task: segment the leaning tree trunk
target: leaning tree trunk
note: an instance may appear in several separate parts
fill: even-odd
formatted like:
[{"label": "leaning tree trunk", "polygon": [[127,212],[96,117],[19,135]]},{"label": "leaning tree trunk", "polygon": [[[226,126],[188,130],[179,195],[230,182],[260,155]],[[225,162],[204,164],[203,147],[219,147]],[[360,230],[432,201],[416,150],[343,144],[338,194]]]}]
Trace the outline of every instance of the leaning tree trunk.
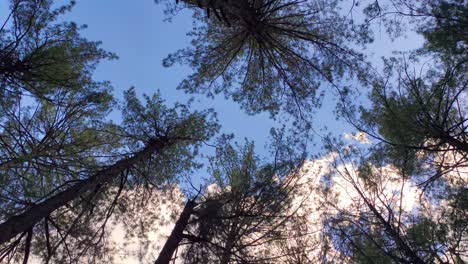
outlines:
[{"label": "leaning tree trunk", "polygon": [[92,176],[53,196],[40,203],[32,206],[20,214],[12,217],[0,225],[0,245],[8,241],[18,235],[27,231],[44,218],[48,216],[54,211],[70,202],[89,190],[93,190],[98,185],[110,182],[117,177],[123,172],[136,164],[149,158],[154,152],[162,150],[175,143],[167,139],[155,139],[150,141],[144,149],[129,158],[123,159],[108,167],[100,171]]},{"label": "leaning tree trunk", "polygon": [[184,231],[193,212],[193,208],[197,205],[193,200],[188,201],[183,210],[172,231],[154,264],[167,264],[170,262],[175,251],[184,237],[183,231]]}]

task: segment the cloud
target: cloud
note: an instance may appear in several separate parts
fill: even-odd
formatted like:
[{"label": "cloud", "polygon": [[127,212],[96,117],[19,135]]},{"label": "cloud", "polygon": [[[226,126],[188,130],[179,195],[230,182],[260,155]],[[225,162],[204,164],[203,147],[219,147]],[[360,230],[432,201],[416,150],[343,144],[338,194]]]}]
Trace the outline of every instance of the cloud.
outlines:
[{"label": "cloud", "polygon": [[370,144],[371,142],[367,134],[363,132],[356,132],[354,133],[344,133],[344,137],[349,140],[352,140],[358,142],[362,144]]}]

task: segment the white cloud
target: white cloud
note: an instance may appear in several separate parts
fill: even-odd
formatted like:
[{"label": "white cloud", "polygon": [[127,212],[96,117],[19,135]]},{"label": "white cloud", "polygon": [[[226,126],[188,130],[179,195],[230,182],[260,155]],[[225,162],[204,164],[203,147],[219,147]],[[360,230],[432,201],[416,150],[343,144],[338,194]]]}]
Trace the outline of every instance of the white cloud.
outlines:
[{"label": "white cloud", "polygon": [[344,133],[344,137],[349,140],[352,140],[362,144],[370,144],[371,142],[367,134],[363,132],[357,132],[353,133]]}]

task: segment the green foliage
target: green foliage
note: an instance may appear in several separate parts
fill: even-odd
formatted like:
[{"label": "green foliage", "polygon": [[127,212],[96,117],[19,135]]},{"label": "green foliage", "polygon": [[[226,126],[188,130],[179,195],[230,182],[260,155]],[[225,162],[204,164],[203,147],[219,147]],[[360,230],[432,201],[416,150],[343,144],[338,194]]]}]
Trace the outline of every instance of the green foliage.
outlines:
[{"label": "green foliage", "polygon": [[[59,236],[51,236],[57,247],[57,252],[52,256],[55,262],[91,261],[94,257],[104,251],[112,252],[113,246],[103,240],[106,235],[104,229],[110,218],[114,220],[126,222],[124,229],[131,233],[138,229],[138,236],[144,238],[152,228],[141,230],[141,222],[153,223],[160,218],[160,211],[154,210],[155,206],[151,191],[162,189],[161,194],[169,196],[163,190],[172,188],[170,182],[176,182],[179,176],[189,173],[200,166],[195,159],[202,144],[217,132],[218,128],[214,114],[211,110],[200,112],[190,112],[187,106],[177,105],[172,108],[166,106],[164,101],[156,94],[152,96],[144,96],[144,104],[139,100],[134,89],[125,90],[122,111],[123,122],[120,126],[116,127],[112,134],[122,144],[118,149],[117,155],[109,160],[114,162],[132,155],[137,155],[153,140],[163,140],[169,145],[159,148],[148,157],[138,162],[134,162],[120,177],[113,178],[111,182],[86,191],[84,195],[91,197],[92,202],[82,198],[74,200],[72,208],[68,209],[69,213],[62,216],[60,214],[64,208],[59,209],[54,215],[54,221],[62,220],[57,227],[68,230],[75,235],[66,241],[72,245],[62,245]],[[98,163],[99,170],[105,170],[108,160]],[[146,205],[148,210],[143,216],[132,215],[143,210]],[[47,256],[45,246],[41,245],[40,255]],[[92,171],[83,176],[84,180],[93,176]],[[168,199],[163,195],[160,199]]]},{"label": "green foliage", "polygon": [[72,4],[52,9],[51,1],[11,1],[11,20],[0,30],[0,148],[0,177],[2,178],[0,196],[1,220],[18,212],[24,207],[53,193],[82,178],[85,171],[90,172],[96,169],[100,161],[113,152],[116,147],[117,140],[108,134],[116,128],[104,119],[114,104],[109,83],[95,81],[91,78],[96,64],[103,59],[110,59],[115,56],[99,48],[99,43],[88,41],[80,36],[78,27],[74,23],[59,22],[61,15],[70,10]]},{"label": "green foliage", "polygon": [[333,220],[329,219],[327,223],[327,236],[331,236],[335,248],[341,252],[347,259],[353,263],[360,263],[364,264],[375,263],[395,263],[395,258],[398,254],[391,240],[380,227],[371,214],[362,213],[354,219],[352,219],[344,213],[342,215],[338,215]]},{"label": "green foliage", "polygon": [[[98,42],[91,42],[80,36],[80,29],[75,23],[61,22],[61,16],[70,10],[73,4],[57,7],[49,0],[36,0],[32,1],[14,0],[10,2],[11,13],[0,30],[0,182],[0,220],[3,222],[10,217],[26,210],[54,195],[87,178],[113,159],[119,149],[120,138],[113,136],[117,131],[117,127],[106,120],[106,116],[115,105],[109,82],[95,82],[92,76],[97,63],[104,59],[112,59],[116,56],[101,49]],[[54,254],[64,253],[59,246],[68,235],[62,238],[63,232],[69,232],[76,238],[90,233],[88,216],[84,218],[82,212],[93,208],[88,202],[83,205],[79,203],[96,194],[96,190],[91,190],[87,197],[80,197],[74,202],[34,227],[31,242],[36,254],[48,259]],[[1,246],[0,262],[10,257],[19,258],[28,243],[22,236],[18,240]],[[44,242],[45,234],[49,235],[49,243]],[[96,203],[106,195],[96,196]]]},{"label": "green foliage", "polygon": [[[116,106],[108,82],[95,82],[92,77],[97,63],[117,56],[100,48],[100,43],[89,41],[80,35],[81,27],[69,22],[62,22],[61,16],[71,9],[74,2],[56,8],[52,0],[10,0],[11,13],[0,30],[0,221],[4,221],[75,185],[83,182],[148,147],[157,139],[168,144],[145,160],[129,164],[122,173],[107,181],[77,194],[74,200],[31,227],[33,252],[47,262],[73,263],[91,262],[112,248],[106,244],[105,227],[117,206],[121,210],[116,219],[127,220],[126,229],[132,231],[158,217],[159,211],[149,211],[137,221],[128,216],[149,203],[152,188],[164,188],[202,166],[196,158],[203,143],[215,135],[219,129],[214,111],[190,111],[190,104],[167,107],[158,93],[139,99],[133,87],[124,93],[121,125],[106,121],[107,114]],[[371,108],[360,108],[360,120],[354,124],[384,144],[371,148],[370,157],[362,158],[357,173],[364,184],[360,199],[353,207],[365,206],[350,214],[341,210],[325,229],[326,235],[345,259],[358,263],[391,263],[417,260],[462,263],[466,248],[467,191],[463,177],[448,176],[438,184],[427,203],[420,203],[415,218],[381,193],[381,179],[374,169],[392,163],[404,179],[428,171],[436,174],[428,180],[436,182],[445,171],[453,171],[465,163],[468,149],[466,119],[466,61],[468,9],[463,0],[430,0],[424,1],[390,1],[399,12],[387,12],[386,7],[375,1],[363,11],[371,20],[391,14],[411,18],[414,26],[426,39],[424,47],[412,54],[409,62],[418,63],[414,56],[435,56],[423,75],[412,74],[407,60],[385,60],[385,80],[375,81],[370,97]],[[164,61],[164,67],[179,63],[189,65],[195,71],[178,86],[185,91],[213,96],[223,94],[237,102],[250,114],[267,111],[274,117],[284,112],[302,120],[308,118],[321,103],[324,83],[336,88],[343,100],[348,100],[347,89],[338,86],[339,81],[369,77],[361,54],[348,47],[351,42],[362,44],[371,41],[367,25],[358,28],[349,17],[341,15],[338,6],[340,1],[252,0],[185,0],[171,8],[187,7],[195,11],[191,46],[168,56]],[[212,262],[269,262],[277,256],[268,246],[289,237],[292,226],[308,223],[295,221],[291,206],[295,189],[293,174],[305,158],[306,140],[294,138],[282,141],[285,132],[272,130],[274,162],[265,164],[255,155],[253,141],[240,146],[221,140],[215,156],[210,161],[211,180],[218,188],[199,197],[185,239],[191,246],[183,253],[187,263]],[[26,248],[29,242],[23,240],[29,231],[25,231],[17,240],[0,248],[0,262]],[[388,23],[390,33],[401,34],[401,24],[393,20]],[[342,150],[347,159],[358,152],[356,148]],[[334,199],[330,183],[327,192]],[[304,130],[311,129],[308,121]]]},{"label": "green foliage", "polygon": [[433,17],[432,21],[421,26],[420,26],[418,31],[425,37],[426,41],[424,48],[425,49],[431,52],[439,53],[448,63],[456,63],[467,59],[468,37],[468,7],[463,0],[446,0],[431,4],[431,7],[429,15]]},{"label": "green foliage", "polygon": [[376,175],[374,171],[374,166],[376,165],[369,162],[362,162],[357,171],[358,175],[358,177],[362,179],[364,182],[366,190],[372,190],[378,187],[378,180]]},{"label": "green foliage", "polygon": [[[304,1],[290,0],[256,1],[243,0],[241,1],[201,1],[198,7],[194,1],[181,1],[180,5],[195,9],[195,27],[189,35],[193,37],[190,47],[170,55],[163,62],[164,66],[170,66],[175,63],[186,64],[192,67],[194,72],[179,85],[179,89],[192,93],[201,93],[210,96],[222,94],[240,104],[249,115],[265,111],[274,116],[283,111],[298,117],[309,114],[320,105],[323,94],[320,88],[323,82],[334,83],[343,76],[345,72],[362,74],[362,55],[347,47],[346,43],[351,41],[362,42],[369,41],[367,32],[361,31],[352,26],[352,21],[340,15],[337,10],[337,1]],[[203,12],[207,10],[220,16],[205,16]]]},{"label": "green foliage", "polygon": [[381,154],[386,153],[386,157],[399,167],[404,168],[409,173],[415,173],[421,170],[422,166],[421,161],[434,158],[445,151],[454,151],[462,153],[468,151],[466,125],[464,119],[466,112],[462,102],[466,94],[466,76],[461,69],[448,67],[441,70],[432,69],[428,71],[426,75],[418,77],[409,74],[408,65],[397,60],[386,61],[387,72],[395,71],[396,79],[391,76],[387,77],[398,84],[394,86],[388,83],[383,86],[377,84],[370,95],[372,107],[368,109],[361,107],[360,111],[361,115],[359,128],[387,144],[378,147]]},{"label": "green foliage", "polygon": [[79,35],[80,28],[75,23],[65,22],[59,22],[60,16],[69,11],[75,3],[53,8],[51,0],[37,0],[31,1],[11,0],[11,21],[5,21],[6,26],[0,32],[0,89],[23,93],[29,93],[38,98],[46,98],[57,89],[73,90],[77,91],[87,87],[99,85],[91,77],[97,63],[104,59],[114,59],[116,56],[99,48],[100,43],[89,41]]},{"label": "green foliage", "polygon": [[286,225],[287,219],[292,219],[290,208],[290,199],[289,194],[291,186],[286,182],[280,180],[273,165],[260,165],[259,159],[255,156],[253,143],[247,142],[242,146],[235,147],[226,142],[217,151],[217,155],[210,160],[210,169],[214,182],[217,187],[205,193],[194,213],[193,224],[187,228],[187,232],[197,237],[187,239],[191,246],[184,254],[184,260],[190,263],[197,263],[201,261],[207,261],[227,263],[233,261],[248,261],[261,262],[277,253],[268,251],[268,241],[282,240],[287,231]]},{"label": "green foliage", "polygon": [[163,182],[173,179],[177,175],[190,172],[192,169],[200,167],[202,165],[195,162],[195,158],[198,154],[200,146],[217,133],[219,129],[217,122],[215,113],[211,110],[199,111],[190,111],[188,105],[177,104],[172,108],[167,107],[164,101],[158,93],[151,96],[144,95],[144,104],[138,99],[135,90],[132,88],[124,92],[125,101],[122,108],[122,133],[124,140],[124,146],[132,152],[141,149],[150,140],[154,138],[165,138],[178,143],[167,149],[162,153],[156,153],[155,157],[145,162],[139,167],[134,170],[132,180],[136,183],[152,184],[157,186]]},{"label": "green foliage", "polygon": [[244,192],[250,188],[255,179],[255,175],[257,170],[256,159],[254,155],[254,147],[253,143],[247,143],[245,147],[238,152],[232,145],[226,145],[225,147],[217,149],[217,156],[211,159],[211,168],[212,174],[218,185],[222,188],[229,187],[233,193]]},{"label": "green foliage", "polygon": [[381,249],[377,247],[375,243],[381,244],[383,239],[384,238],[379,238],[380,234],[370,234],[375,238],[376,242],[372,242],[369,238],[364,237],[355,240],[356,246],[360,250],[356,250],[355,254],[352,258],[355,263],[365,264],[376,263],[389,264],[394,263],[390,257],[384,254]]},{"label": "green foliage", "polygon": [[422,251],[428,251],[437,248],[437,244],[445,244],[444,239],[447,233],[447,230],[445,230],[444,226],[434,222],[426,218],[421,219],[418,223],[412,226],[407,230],[407,234],[408,238],[412,243],[415,247]]}]

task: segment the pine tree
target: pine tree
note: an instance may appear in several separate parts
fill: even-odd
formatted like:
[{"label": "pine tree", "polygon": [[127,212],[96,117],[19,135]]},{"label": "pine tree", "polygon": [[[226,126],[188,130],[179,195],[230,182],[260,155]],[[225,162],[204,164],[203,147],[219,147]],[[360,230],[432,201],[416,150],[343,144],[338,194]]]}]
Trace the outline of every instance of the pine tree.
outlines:
[{"label": "pine tree", "polygon": [[79,27],[72,23],[60,21],[61,15],[70,10],[73,4],[56,7],[48,0],[28,1],[16,0],[11,2],[11,12],[0,31],[0,54],[2,58],[0,68],[0,154],[0,262],[18,261],[21,257],[25,263],[31,254],[42,257],[44,261],[73,262],[83,259],[91,260],[102,253],[104,228],[121,196],[121,191],[129,185],[144,184],[160,184],[175,179],[181,173],[198,166],[194,161],[199,145],[213,135],[218,129],[212,111],[190,112],[187,106],[179,104],[172,108],[166,107],[159,95],[145,97],[145,104],[140,103],[133,88],[126,92],[123,107],[123,124],[114,124],[106,120],[107,114],[117,105],[113,99],[109,83],[93,81],[92,75],[96,65],[100,60],[116,58],[113,54],[100,49],[98,42],[91,42],[80,36]]},{"label": "pine tree", "polygon": [[237,150],[229,144],[218,149],[217,154],[211,161],[211,172],[214,183],[203,193],[188,201],[179,217],[173,230],[155,263],[161,264],[168,263],[171,259],[176,258],[176,250],[185,263],[198,263],[202,262],[217,263],[250,262],[260,263],[282,259],[288,257],[275,251],[273,244],[286,239],[291,227],[289,223],[299,217],[295,213],[296,205],[291,204],[292,192],[298,178],[288,177],[281,179],[273,165],[258,166],[259,162],[253,151],[253,144],[247,142],[245,146],[241,147]]},{"label": "pine tree", "polygon": [[[225,1],[180,1],[179,5],[194,10],[195,28],[189,35],[193,37],[192,46],[170,55],[162,62],[166,67],[176,63],[187,64],[193,68],[195,72],[180,84],[179,88],[192,93],[201,93],[210,96],[221,93],[239,103],[250,114],[266,111],[275,116],[282,111],[290,113],[299,118],[310,114],[314,108],[318,107],[322,96],[320,88],[324,81],[341,91],[336,82],[346,73],[362,74],[364,66],[362,55],[348,47],[349,41],[365,42],[369,40],[366,32],[350,26],[353,22],[337,12],[338,1],[255,0]],[[177,10],[177,6],[169,10]]]}]

